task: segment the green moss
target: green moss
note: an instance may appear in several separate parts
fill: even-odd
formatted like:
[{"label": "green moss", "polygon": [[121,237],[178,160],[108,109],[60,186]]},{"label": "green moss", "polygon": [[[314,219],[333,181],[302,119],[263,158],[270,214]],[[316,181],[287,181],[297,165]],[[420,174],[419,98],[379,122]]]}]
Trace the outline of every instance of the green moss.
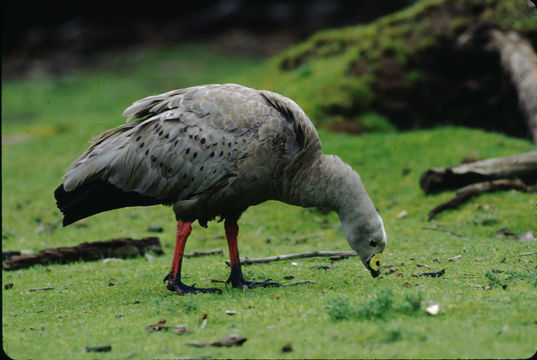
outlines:
[{"label": "green moss", "polygon": [[408,87],[420,79],[416,70],[406,68],[421,51],[434,48],[447,39],[454,41],[459,34],[484,20],[497,24],[503,29],[529,30],[537,28],[535,11],[529,11],[524,1],[480,0],[424,0],[398,12],[379,19],[370,24],[319,31],[304,42],[292,47],[273,58],[266,66],[256,83],[262,87],[279,92],[294,99],[302,107],[315,123],[322,124],[338,119],[333,115],[341,115],[355,117],[359,114],[374,111],[371,107],[377,96],[384,96],[376,93],[375,86],[383,71],[399,72]]},{"label": "green moss", "polygon": [[364,128],[367,132],[374,132],[385,133],[394,132],[397,130],[395,126],[391,124],[387,118],[377,113],[372,112],[370,113],[366,113],[358,117],[358,122],[362,124]]}]

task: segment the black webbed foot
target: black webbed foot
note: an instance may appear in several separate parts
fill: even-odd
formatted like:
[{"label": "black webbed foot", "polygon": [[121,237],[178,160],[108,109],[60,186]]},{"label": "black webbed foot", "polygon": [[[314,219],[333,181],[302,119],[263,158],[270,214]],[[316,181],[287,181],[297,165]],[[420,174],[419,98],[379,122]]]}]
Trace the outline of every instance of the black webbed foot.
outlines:
[{"label": "black webbed foot", "polygon": [[267,287],[278,287],[282,285],[280,283],[269,281],[272,279],[268,279],[264,281],[259,282],[253,281],[248,281],[244,279],[240,266],[232,266],[231,273],[226,283],[227,284],[231,283],[233,288],[239,288],[244,289],[244,288]]},{"label": "black webbed foot", "polygon": [[179,277],[173,277],[170,273],[164,278],[164,282],[168,281],[167,288],[168,290],[176,292],[180,295],[184,295],[202,293],[222,293],[221,289],[215,288],[196,288],[194,283],[192,286],[185,285],[187,284],[182,283]]},{"label": "black webbed foot", "polygon": [[254,281],[249,281],[242,279],[242,281],[238,282],[232,282],[228,280],[227,283],[232,283],[233,288],[247,288],[249,289],[257,287],[278,287],[282,285],[280,283],[269,281],[272,279],[268,279],[265,281],[258,282]]}]

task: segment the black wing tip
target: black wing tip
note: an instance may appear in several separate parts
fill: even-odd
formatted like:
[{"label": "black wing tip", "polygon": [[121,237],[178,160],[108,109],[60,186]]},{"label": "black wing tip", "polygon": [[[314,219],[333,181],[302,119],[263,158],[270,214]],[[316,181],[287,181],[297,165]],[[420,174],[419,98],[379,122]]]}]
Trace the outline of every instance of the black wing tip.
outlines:
[{"label": "black wing tip", "polygon": [[54,192],[54,196],[56,200],[56,205],[57,207],[61,212],[64,216],[62,222],[63,227],[65,227],[77,221],[77,220],[70,218],[70,216],[66,213],[65,209],[67,205],[68,201],[68,193],[65,189],[63,183],[57,187]]},{"label": "black wing tip", "polygon": [[292,112],[287,106],[276,99],[274,99],[274,100],[270,98],[265,94],[261,92],[261,95],[265,100],[267,104],[275,109],[290,123],[294,123],[296,120],[293,113]]},{"label": "black wing tip", "polygon": [[132,191],[126,192],[111,184],[105,181],[100,180],[96,180],[79,186],[71,191],[66,191],[62,183],[54,192],[57,206],[64,216],[63,221],[63,227],[67,226],[77,221],[99,213],[124,207],[137,206],[145,206],[161,204],[166,202]]}]

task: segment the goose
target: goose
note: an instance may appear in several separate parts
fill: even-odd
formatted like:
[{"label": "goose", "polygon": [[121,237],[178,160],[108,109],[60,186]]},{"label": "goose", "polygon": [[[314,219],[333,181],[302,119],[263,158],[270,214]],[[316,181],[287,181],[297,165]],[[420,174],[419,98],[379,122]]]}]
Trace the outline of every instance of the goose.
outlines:
[{"label": "goose", "polygon": [[209,84],[170,91],[138,100],[124,111],[128,123],[104,132],[92,140],[89,148],[68,167],[54,195],[65,226],[95,214],[124,207],[164,204],[172,207],[177,221],[176,241],[171,269],[164,279],[167,289],[181,295],[222,291],[216,288],[198,288],[181,282],[181,268],[185,245],[195,220],[204,228],[211,219],[223,220],[230,260],[230,274],[227,280],[234,288],[254,288],[281,285],[270,280],[258,282],[245,280],[242,274],[237,242],[239,217],[249,207],[271,199],[302,207],[315,207],[331,209],[338,212],[345,238],[374,278],[380,274],[382,254],[387,242],[383,223],[358,174],[337,156],[323,154],[318,133],[309,118],[293,100],[273,92],[258,90],[235,84]]}]

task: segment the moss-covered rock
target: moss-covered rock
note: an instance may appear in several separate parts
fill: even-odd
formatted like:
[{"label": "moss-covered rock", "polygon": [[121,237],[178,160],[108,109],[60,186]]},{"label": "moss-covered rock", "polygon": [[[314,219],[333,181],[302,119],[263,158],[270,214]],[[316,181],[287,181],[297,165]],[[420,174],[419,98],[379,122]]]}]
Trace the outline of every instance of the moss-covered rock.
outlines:
[{"label": "moss-covered rock", "polygon": [[340,125],[372,118],[371,113],[378,113],[377,118],[387,118],[399,128],[423,127],[441,123],[453,123],[499,130],[516,135],[524,135],[523,117],[518,109],[516,93],[502,73],[498,55],[486,49],[478,38],[465,46],[461,45],[466,33],[473,29],[493,26],[505,30],[515,30],[537,40],[537,14],[522,0],[423,0],[404,10],[382,18],[370,24],[322,31],[270,60],[256,86],[277,91],[296,100],[317,124],[333,124],[336,129],[368,130],[367,124],[361,123],[356,126]]}]

